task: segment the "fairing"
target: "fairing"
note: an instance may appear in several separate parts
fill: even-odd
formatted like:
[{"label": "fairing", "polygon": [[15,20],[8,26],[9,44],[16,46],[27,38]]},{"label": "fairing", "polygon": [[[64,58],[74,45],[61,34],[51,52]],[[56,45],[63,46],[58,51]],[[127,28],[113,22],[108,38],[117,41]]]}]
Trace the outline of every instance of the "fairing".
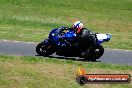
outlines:
[{"label": "fairing", "polygon": [[109,34],[96,34],[97,42],[97,44],[101,44],[101,43],[109,41],[111,37]]}]

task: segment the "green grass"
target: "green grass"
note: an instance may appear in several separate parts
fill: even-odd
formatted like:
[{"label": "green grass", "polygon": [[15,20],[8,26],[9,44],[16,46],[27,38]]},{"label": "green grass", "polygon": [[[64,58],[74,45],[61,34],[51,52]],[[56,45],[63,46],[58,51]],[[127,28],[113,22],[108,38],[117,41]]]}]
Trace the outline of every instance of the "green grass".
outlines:
[{"label": "green grass", "polygon": [[132,7],[132,0],[0,0],[0,39],[16,40],[25,41],[39,42],[41,41],[48,36],[48,34],[51,29],[59,27],[63,25],[64,26],[71,26],[72,22],[75,18],[77,18],[83,22],[85,26],[95,32],[108,33],[112,35],[112,40],[108,43],[104,44],[105,47],[117,48],[124,49],[132,49],[132,40],[131,42],[132,36]]},{"label": "green grass", "polygon": [[64,60],[53,58],[36,57],[28,56],[6,56],[0,55],[0,88],[91,88],[95,87],[102,88],[131,88],[132,86],[132,84],[90,84],[82,86],[76,83],[75,76],[76,78],[76,69],[81,63],[82,65],[82,67],[90,74],[113,74],[128,74],[132,75],[132,66],[122,65],[107,64],[101,63],[84,62],[68,60]]},{"label": "green grass", "polygon": [[[104,44],[104,47],[116,48],[125,49],[132,49],[132,40],[131,42],[132,36],[132,0],[0,0],[0,39],[16,40],[21,41],[26,41],[39,42],[43,40],[43,39],[47,37],[51,29],[56,28],[62,26],[71,26],[73,20],[77,18],[83,22],[85,27],[91,29],[91,31],[104,33],[108,33],[112,35],[112,38],[110,42]],[[95,73],[111,74],[113,73],[118,74],[122,73],[123,74],[128,74],[132,75],[132,66],[122,65],[107,64],[98,62],[94,63],[88,62],[84,62],[68,60],[62,60],[54,58],[49,58],[25,56],[4,56],[0,55],[0,88],[58,88],[95,88],[93,87],[102,88],[131,88],[132,84],[93,84],[81,86],[76,83],[75,79],[76,71],[76,67],[81,64],[87,71],[87,73]]]}]

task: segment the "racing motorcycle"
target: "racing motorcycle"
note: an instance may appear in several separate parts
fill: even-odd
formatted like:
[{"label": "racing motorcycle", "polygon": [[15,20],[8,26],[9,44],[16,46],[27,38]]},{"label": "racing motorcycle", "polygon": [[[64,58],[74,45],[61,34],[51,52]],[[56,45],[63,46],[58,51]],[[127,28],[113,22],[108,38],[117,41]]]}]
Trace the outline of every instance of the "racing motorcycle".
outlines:
[{"label": "racing motorcycle", "polygon": [[[56,53],[56,55],[67,57],[77,57],[84,58],[84,60],[91,61],[96,61],[96,59],[98,59],[103,55],[104,51],[104,49],[102,45],[100,45],[104,42],[108,42],[110,40],[111,36],[108,34],[106,34],[94,33],[86,29],[82,30],[82,35],[81,33],[79,37],[77,37],[77,36],[73,30],[65,31],[67,32],[61,31],[59,30],[64,27],[60,27],[62,28],[56,28],[52,30],[51,31],[49,34],[48,38],[43,41],[37,45],[36,50],[37,54],[43,56],[49,56],[53,54],[54,53]],[[93,40],[94,44],[92,42]]]}]

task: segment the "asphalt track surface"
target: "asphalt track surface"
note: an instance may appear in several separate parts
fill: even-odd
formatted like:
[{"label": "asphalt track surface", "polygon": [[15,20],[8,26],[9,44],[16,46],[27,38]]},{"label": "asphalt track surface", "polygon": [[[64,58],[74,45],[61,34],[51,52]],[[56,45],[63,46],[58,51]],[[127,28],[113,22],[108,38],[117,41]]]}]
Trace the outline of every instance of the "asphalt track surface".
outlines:
[{"label": "asphalt track surface", "polygon": [[[6,55],[14,55],[29,56],[37,56],[36,49],[36,45],[38,44],[31,42],[24,42],[14,41],[0,40],[0,54],[3,55],[3,54]],[[131,65],[132,67],[132,52],[131,50],[127,50],[113,49],[105,49],[104,55],[99,59],[96,61],[98,62],[111,63],[116,64],[120,64]],[[64,59],[63,57],[58,56],[54,54],[51,56],[57,59],[63,58]],[[75,56],[75,60],[77,59],[77,60],[81,58],[77,58]]]}]

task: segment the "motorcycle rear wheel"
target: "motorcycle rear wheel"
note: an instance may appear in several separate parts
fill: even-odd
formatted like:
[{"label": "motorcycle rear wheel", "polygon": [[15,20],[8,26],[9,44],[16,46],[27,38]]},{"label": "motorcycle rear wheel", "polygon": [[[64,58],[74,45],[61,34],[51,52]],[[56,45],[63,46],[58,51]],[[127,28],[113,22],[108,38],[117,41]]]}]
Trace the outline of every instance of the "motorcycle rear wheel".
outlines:
[{"label": "motorcycle rear wheel", "polygon": [[84,59],[89,61],[93,61],[93,62],[97,60],[95,59],[98,59],[103,55],[104,51],[104,49],[102,45],[94,45],[96,46],[92,47],[91,48],[86,50],[84,57]]}]

